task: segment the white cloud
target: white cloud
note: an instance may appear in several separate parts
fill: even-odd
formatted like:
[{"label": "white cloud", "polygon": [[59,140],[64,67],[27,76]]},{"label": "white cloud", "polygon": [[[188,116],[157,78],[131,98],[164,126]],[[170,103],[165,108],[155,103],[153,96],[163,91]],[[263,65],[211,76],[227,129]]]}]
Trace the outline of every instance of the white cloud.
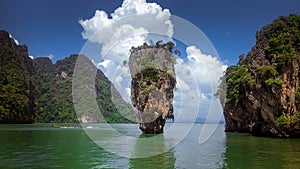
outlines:
[{"label": "white cloud", "polygon": [[101,65],[102,66],[105,68],[109,68],[108,67],[111,62],[111,60],[106,59],[101,62],[97,64],[98,69]]},{"label": "white cloud", "polygon": [[[219,84],[219,79],[223,74],[224,71],[227,66],[225,65],[214,56],[209,55],[202,53],[199,49],[194,46],[190,46],[186,48],[187,58],[185,60],[178,58],[175,66],[175,70],[178,90],[175,91],[174,100],[174,109],[177,114],[175,114],[175,119],[185,122],[190,120],[190,122],[194,121],[196,116],[211,119],[213,119],[217,121],[221,119],[222,115],[222,108],[217,98],[212,97],[215,93]],[[210,104],[210,106],[205,106],[206,104]]]},{"label": "white cloud", "polygon": [[[83,38],[87,39],[91,42],[99,43],[102,47],[101,56],[112,55],[115,57],[112,60],[128,57],[128,53],[131,46],[136,46],[140,45],[146,41],[151,39],[149,33],[159,34],[164,35],[168,37],[172,37],[173,33],[173,26],[170,20],[171,15],[168,9],[162,9],[158,4],[154,3],[147,3],[146,0],[124,0],[122,6],[118,8],[111,14],[111,18],[109,18],[107,13],[104,11],[97,10],[92,18],[84,20],[79,21],[84,30],[82,33]],[[152,40],[158,40],[157,38]]]},{"label": "white cloud", "polygon": [[130,102],[130,93],[131,77],[129,72],[129,68],[128,65],[125,65],[121,64],[117,66],[116,65],[116,70],[115,68],[114,72],[107,72],[108,74],[106,75],[113,77],[114,77],[113,82],[115,86],[118,90],[125,101]]},{"label": "white cloud", "polygon": [[129,88],[124,89],[126,90],[126,92],[130,98],[131,94],[131,89]]},{"label": "white cloud", "polygon": [[47,55],[37,56],[40,57],[47,57],[52,60],[54,56],[53,54],[49,54],[51,55]]},{"label": "white cloud", "polygon": [[188,64],[191,69],[193,72],[197,77],[200,86],[211,87],[213,91],[211,92],[215,92],[216,88],[219,84],[220,77],[222,77],[225,70],[226,70],[227,66],[228,65],[224,65],[221,61],[219,61],[217,57],[209,55],[203,54],[197,47],[193,46],[186,47],[186,51],[188,60]]},{"label": "white cloud", "polygon": [[177,87],[180,88],[181,91],[189,91],[190,90],[190,86],[184,82],[181,78],[177,76],[176,80],[177,82]]},{"label": "white cloud", "polygon": [[[125,32],[133,33],[133,30],[136,30],[139,34],[140,28],[150,31],[153,33],[160,33],[166,35],[170,37],[173,35],[173,26],[170,20],[171,15],[168,9],[162,9],[158,4],[154,3],[147,3],[146,0],[124,0],[122,6],[118,8],[111,14],[111,18],[108,18],[108,14],[104,11],[97,10],[94,15],[91,19],[83,20],[78,21],[84,29],[82,36],[86,39],[88,39],[93,42],[97,42],[101,44],[105,44],[112,40],[111,37],[116,36],[120,39],[125,39],[123,38],[129,35]],[[118,32],[123,34],[114,35]]]},{"label": "white cloud", "polygon": [[29,55],[29,58],[33,59],[35,58],[31,55]]},{"label": "white cloud", "polygon": [[123,79],[122,76],[118,76],[116,78],[115,76],[115,81],[119,86],[120,84],[121,83]]},{"label": "white cloud", "polygon": [[93,60],[95,59],[91,59],[91,60],[94,66],[95,65],[97,68],[98,64]]},{"label": "white cloud", "polygon": [[9,36],[9,37],[13,39],[16,44],[16,45],[20,45],[19,44],[18,40],[17,40],[14,38],[13,37],[10,33]]},{"label": "white cloud", "polygon": [[47,56],[45,56],[51,59],[52,60],[54,56],[55,55],[51,54]]},{"label": "white cloud", "polygon": [[[224,72],[228,65],[225,65],[216,57],[202,53],[199,49],[194,46],[190,46],[186,48],[187,60],[177,59],[177,63],[175,66],[177,81],[179,84],[180,89],[181,87],[182,92],[188,92],[187,89],[191,89],[194,90],[192,84],[197,84],[198,89],[200,92],[200,98],[204,99],[208,97],[205,96],[211,96],[215,93],[218,86],[220,77],[222,77]],[[204,95],[201,94],[204,93]]]}]

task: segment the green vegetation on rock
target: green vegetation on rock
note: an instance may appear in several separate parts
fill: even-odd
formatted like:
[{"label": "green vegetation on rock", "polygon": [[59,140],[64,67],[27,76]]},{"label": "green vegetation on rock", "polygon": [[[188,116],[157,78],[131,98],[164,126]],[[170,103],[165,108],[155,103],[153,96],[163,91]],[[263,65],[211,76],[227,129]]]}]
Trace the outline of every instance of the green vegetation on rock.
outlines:
[{"label": "green vegetation on rock", "polygon": [[26,57],[27,53],[27,46],[16,46],[12,43],[7,42],[9,35],[2,32],[0,32],[0,36],[3,36],[0,39],[0,123],[10,123],[8,122],[17,123],[31,123],[33,114],[32,111],[33,105],[31,101],[32,94],[31,91],[32,88],[30,76],[30,59]]},{"label": "green vegetation on rock", "polygon": [[276,77],[278,74],[277,70],[274,67],[270,66],[258,66],[257,68],[256,66],[256,71],[258,75],[259,78],[263,81],[264,81],[265,84],[269,86],[273,84],[282,85],[282,80],[280,78]]},{"label": "green vegetation on rock", "polygon": [[[62,122],[67,123],[76,123],[80,121],[76,115],[73,103],[72,92],[72,77],[74,68],[78,55],[71,55],[71,56],[59,61],[53,65],[53,71],[47,72],[45,74],[39,73],[35,75],[38,83],[37,87],[46,87],[44,93],[35,92],[37,93],[35,101],[35,122],[60,123]],[[131,122],[121,115],[112,100],[111,87],[111,83],[100,70],[98,70],[95,79],[96,101],[103,116],[105,121],[111,123],[125,123]],[[126,115],[131,112],[130,105],[122,100],[119,95],[119,104],[124,104],[122,111],[126,111]],[[48,76],[48,80],[39,81],[39,76]],[[85,107],[86,112],[95,112],[89,107]],[[89,96],[82,95],[87,99],[80,100],[82,101],[89,102]],[[86,58],[90,63],[85,67],[89,66],[93,67],[93,64]],[[89,122],[96,122],[97,118],[95,118]],[[77,114],[80,116],[83,114]],[[88,103],[85,105],[89,105]]]},{"label": "green vegetation on rock", "polygon": [[[75,112],[72,94],[72,78],[74,68],[78,55],[72,55],[62,60],[58,60],[54,65],[49,58],[36,58],[32,60],[28,56],[27,47],[16,45],[14,41],[9,38],[9,34],[5,31],[0,31],[0,123],[76,123],[80,121]],[[119,93],[115,93],[115,102],[112,101],[112,94],[111,89],[114,89],[114,86],[102,72],[98,69],[95,79],[96,101],[101,112],[104,116],[104,121],[111,123],[126,123],[130,121],[121,115],[119,109],[125,115],[133,114],[131,110],[131,106],[122,99]],[[95,68],[92,62],[86,58],[88,66]],[[97,122],[92,119],[86,122]],[[87,98],[82,100],[88,101]],[[116,106],[118,104],[118,110]]]},{"label": "green vegetation on rock", "polygon": [[227,69],[216,94],[219,98],[224,108],[224,114],[226,122],[226,131],[248,132],[257,135],[262,135],[280,137],[300,137],[300,116],[298,112],[300,111],[300,83],[299,79],[300,75],[300,16],[295,14],[284,17],[280,17],[271,24],[266,26],[261,30],[256,33],[257,43],[247,55],[248,56],[241,55],[237,65],[231,66]]},{"label": "green vegetation on rock", "polygon": [[[176,59],[173,55],[173,49],[175,45],[172,41],[162,45],[162,41],[159,41],[154,45],[149,46],[146,42],[143,46],[133,47],[130,51],[130,55],[128,64],[130,69],[130,73],[132,78],[131,85],[131,99],[137,119],[140,125],[140,129],[145,133],[162,133],[167,118],[168,119],[174,119],[173,110],[173,99],[174,93],[173,93],[176,83],[174,64],[176,63]],[[181,52],[177,51],[178,55]]]},{"label": "green vegetation on rock", "polygon": [[236,101],[236,102],[243,98],[245,96],[241,93],[247,89],[245,88],[250,88],[254,86],[256,82],[254,75],[253,77],[249,71],[249,68],[245,65],[241,66],[233,66],[226,70],[226,78],[223,78],[220,86],[218,92],[217,90],[217,95],[222,96],[224,100],[223,101],[223,102]]}]

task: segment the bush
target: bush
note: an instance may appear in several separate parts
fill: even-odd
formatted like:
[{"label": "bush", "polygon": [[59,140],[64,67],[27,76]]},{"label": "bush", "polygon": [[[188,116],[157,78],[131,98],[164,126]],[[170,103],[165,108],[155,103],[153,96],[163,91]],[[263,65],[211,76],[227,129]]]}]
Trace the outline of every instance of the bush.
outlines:
[{"label": "bush", "polygon": [[270,78],[266,80],[265,79],[265,84],[269,86],[273,84],[282,85],[283,83],[281,79],[276,77],[277,78]]},{"label": "bush", "polygon": [[283,115],[282,115],[276,119],[275,122],[277,125],[286,125],[290,123],[289,119]]},{"label": "bush", "polygon": [[257,71],[259,72],[261,77],[269,77],[278,75],[278,73],[274,67],[270,66],[259,66],[256,68],[256,72]]},{"label": "bush", "polygon": [[[255,78],[251,74],[248,67],[244,65],[245,66],[231,66],[231,67],[227,69],[226,74],[225,73],[226,81],[222,80],[222,83],[219,85],[225,87],[225,85],[227,89],[226,96],[226,100],[228,101],[235,100],[237,101],[241,99],[244,95],[242,94],[243,92],[246,88],[250,88],[254,86],[256,82]],[[219,93],[219,95],[221,91],[220,89]]]},{"label": "bush", "polygon": [[277,77],[275,77],[279,74],[275,68],[271,66],[258,66],[256,69],[256,70],[259,74],[259,76],[265,84],[269,86],[273,84],[282,85],[283,83],[281,79]]}]

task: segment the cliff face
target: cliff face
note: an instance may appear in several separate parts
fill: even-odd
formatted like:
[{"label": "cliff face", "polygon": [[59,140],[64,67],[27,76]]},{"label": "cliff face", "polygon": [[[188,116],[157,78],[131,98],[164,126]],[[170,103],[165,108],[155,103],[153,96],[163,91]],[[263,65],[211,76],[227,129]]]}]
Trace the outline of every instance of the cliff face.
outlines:
[{"label": "cliff face", "polygon": [[175,59],[172,55],[171,51],[159,46],[155,47],[147,47],[139,47],[133,50],[130,56],[129,61],[130,72],[132,77],[131,88],[131,98],[133,107],[136,114],[137,120],[140,125],[140,129],[145,133],[162,133],[165,123],[166,119],[174,119],[173,112],[173,90],[176,84],[176,80],[174,71],[174,67]]},{"label": "cliff face", "polygon": [[[29,123],[38,122],[42,123],[83,122],[88,123],[99,122],[94,116],[85,114],[79,114],[79,120],[76,115],[73,103],[72,94],[72,82],[74,66],[78,57],[84,57],[86,61],[86,67],[97,69],[95,65],[86,57],[75,54],[58,61],[54,65],[49,58],[45,57],[37,58],[33,59],[29,58],[28,53],[27,46],[23,45],[17,45],[13,39],[9,37],[9,33],[0,29],[0,123]],[[97,70],[95,79],[96,101],[101,112],[107,122],[130,122],[122,116],[112,101],[112,94],[111,89],[114,89],[113,85],[101,70]],[[119,93],[115,89],[114,93],[114,98],[122,108],[122,114],[129,114],[130,110],[130,105],[124,102]]]},{"label": "cliff face", "polygon": [[32,88],[33,87],[30,80],[30,77],[32,73],[32,62],[28,55],[28,51],[27,46],[23,45],[17,45],[14,40],[10,37],[8,32],[0,30],[0,123],[21,123],[19,122],[27,123],[31,123],[33,115]]},{"label": "cliff face", "polygon": [[240,55],[240,61],[236,66],[232,66],[227,69],[217,94],[220,96],[221,102],[224,107],[224,114],[226,122],[226,131],[241,132],[247,132],[256,135],[279,137],[300,137],[300,86],[299,77],[300,73],[299,69],[300,65],[300,15],[291,15],[287,17],[280,17],[271,24],[264,27],[261,31],[257,32],[256,37],[257,41],[255,45],[246,57]]},{"label": "cliff face", "polygon": [[[35,73],[34,75],[36,80],[34,80],[35,88],[35,122],[61,122],[72,123],[76,122],[89,123],[99,123],[99,114],[94,111],[93,112],[86,110],[90,108],[86,108],[85,112],[78,112],[76,114],[73,103],[72,87],[73,73],[76,62],[79,56],[80,58],[85,61],[85,66],[81,69],[98,69],[86,56],[74,54],[61,60],[59,60],[54,64],[52,64],[51,60],[46,58],[37,58],[33,60]],[[112,84],[102,71],[97,70],[95,80],[95,85],[96,101],[100,110],[103,115],[105,120],[110,123],[117,122],[130,122],[120,114],[113,103],[112,98],[111,88],[114,88]],[[121,110],[130,112],[129,105],[122,100],[120,95],[119,101],[121,105],[128,105]],[[120,94],[118,92],[115,96]]]}]

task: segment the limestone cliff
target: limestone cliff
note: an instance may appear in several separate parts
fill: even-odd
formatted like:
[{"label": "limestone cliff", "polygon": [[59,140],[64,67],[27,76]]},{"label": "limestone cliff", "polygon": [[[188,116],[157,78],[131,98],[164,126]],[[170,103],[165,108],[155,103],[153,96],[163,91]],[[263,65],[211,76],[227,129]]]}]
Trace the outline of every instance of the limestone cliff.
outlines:
[{"label": "limestone cliff", "polygon": [[[14,39],[10,37],[9,33],[4,30],[0,30],[0,123],[72,123],[80,121],[86,123],[91,123],[100,122],[95,116],[100,114],[93,110],[93,116],[89,115],[85,112],[77,112],[78,118],[76,115],[73,102],[72,84],[74,67],[79,56],[85,60],[83,69],[89,68],[96,70],[95,85],[96,102],[107,123],[125,123],[132,122],[124,117],[132,112],[129,104],[124,101],[114,86],[105,75],[102,71],[98,70],[94,64],[85,56],[75,54],[61,60],[57,60],[55,64],[47,57],[31,59],[28,55],[28,49],[26,45],[18,45]],[[114,95],[114,101],[112,98]]]},{"label": "limestone cliff", "polygon": [[175,59],[172,55],[172,49],[174,46],[174,44],[169,42],[165,45],[161,45],[157,43],[156,47],[145,44],[141,47],[136,48],[132,48],[131,54],[129,59],[129,63],[130,71],[132,77],[131,88],[131,98],[133,107],[136,114],[137,120],[140,125],[140,129],[145,133],[162,133],[165,123],[166,119],[174,119],[173,112],[173,90],[176,84],[176,80],[175,76],[174,67]]},{"label": "limestone cliff", "polygon": [[222,80],[218,94],[221,98],[221,102],[224,107],[224,114],[226,122],[226,131],[241,132],[247,132],[256,135],[279,137],[300,137],[300,84],[299,80],[300,70],[300,15],[291,15],[287,17],[280,17],[271,24],[266,26],[260,31],[257,32],[256,37],[257,41],[255,45],[246,57],[242,55],[237,65],[229,67],[226,71],[225,75]]}]

